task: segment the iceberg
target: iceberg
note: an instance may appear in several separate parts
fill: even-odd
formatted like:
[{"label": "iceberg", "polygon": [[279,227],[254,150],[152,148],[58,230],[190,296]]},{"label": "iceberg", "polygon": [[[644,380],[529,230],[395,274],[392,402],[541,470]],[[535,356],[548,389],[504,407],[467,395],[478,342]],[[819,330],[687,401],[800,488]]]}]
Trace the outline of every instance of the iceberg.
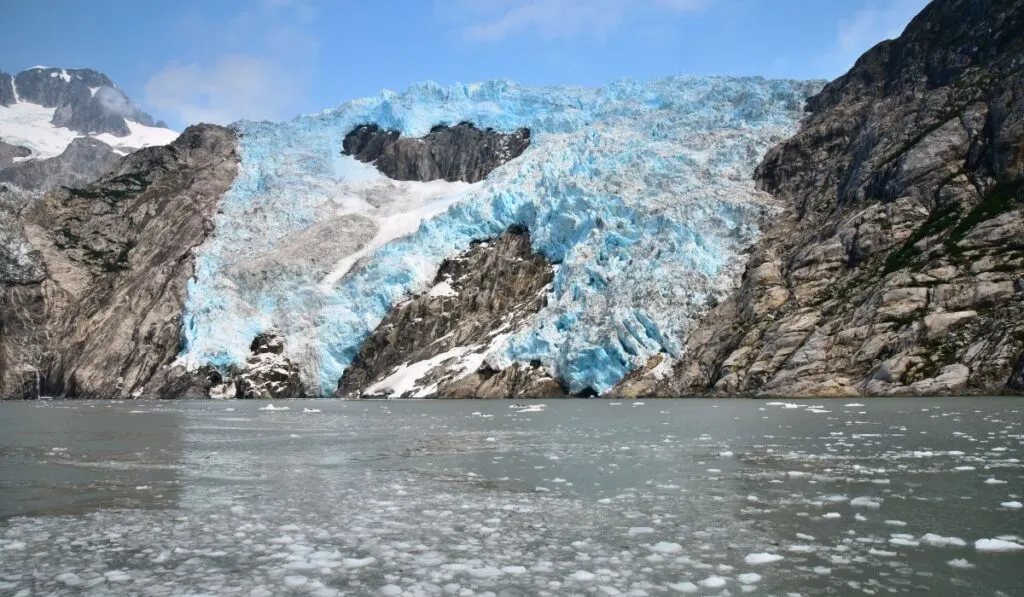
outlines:
[{"label": "iceberg", "polygon": [[[736,286],[742,267],[741,252],[757,239],[759,218],[779,208],[771,197],[755,189],[751,173],[768,149],[797,130],[805,99],[820,88],[820,82],[720,77],[675,77],[646,82],[621,81],[603,88],[529,87],[506,81],[447,86],[423,83],[285,122],[240,122],[240,174],[221,202],[213,233],[197,252],[195,276],[188,285],[182,336],[182,362],[226,368],[243,363],[254,335],[273,328],[285,341],[287,356],[300,365],[305,384],[329,395],[361,344],[392,306],[413,294],[427,291],[441,262],[466,250],[472,241],[493,238],[513,224],[528,228],[534,249],[559,266],[546,305],[526,329],[519,329],[488,350],[487,361],[495,367],[537,360],[574,392],[604,392],[656,353],[678,356],[702,312]],[[343,138],[357,125],[371,123],[421,137],[435,125],[465,122],[502,131],[530,128],[531,144],[520,157],[503,165],[478,184],[393,182],[369,167],[341,154]]]}]

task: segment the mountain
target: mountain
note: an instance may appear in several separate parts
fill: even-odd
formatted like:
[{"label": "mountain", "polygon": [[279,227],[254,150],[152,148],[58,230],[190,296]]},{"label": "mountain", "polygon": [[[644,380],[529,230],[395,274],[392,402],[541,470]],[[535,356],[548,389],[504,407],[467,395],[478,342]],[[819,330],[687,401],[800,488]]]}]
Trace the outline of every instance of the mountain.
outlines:
[{"label": "mountain", "polygon": [[623,81],[598,89],[524,86],[505,81],[444,87],[428,82],[287,121],[192,127],[170,146],[143,149],[123,158],[95,182],[37,197],[6,190],[0,209],[0,395],[263,398],[303,395],[422,397],[601,395],[865,395],[1021,392],[1024,388],[1024,195],[1024,84],[1021,72],[1024,0],[935,0],[897,38],[872,48],[846,75],[830,83],[723,77],[677,77],[645,82]]},{"label": "mountain", "polygon": [[[94,179],[113,165],[117,158],[139,148],[170,143],[178,135],[162,122],[154,123],[152,117],[137,108],[127,95],[105,75],[90,69],[60,69],[38,66],[13,75],[0,72],[0,182],[8,182],[29,190],[47,190],[63,185],[77,185]],[[45,164],[49,159],[59,159],[59,163]]]},{"label": "mountain", "polygon": [[758,185],[786,205],[751,250],[740,289],[706,316],[687,339],[685,354],[667,376],[638,375],[616,390],[628,394],[767,394],[792,395],[988,394],[1024,391],[1024,61],[1024,3],[1019,0],[937,0],[925,7],[898,39],[881,43],[862,56],[851,70],[808,101],[809,116],[795,136],[771,150],[755,173]]}]

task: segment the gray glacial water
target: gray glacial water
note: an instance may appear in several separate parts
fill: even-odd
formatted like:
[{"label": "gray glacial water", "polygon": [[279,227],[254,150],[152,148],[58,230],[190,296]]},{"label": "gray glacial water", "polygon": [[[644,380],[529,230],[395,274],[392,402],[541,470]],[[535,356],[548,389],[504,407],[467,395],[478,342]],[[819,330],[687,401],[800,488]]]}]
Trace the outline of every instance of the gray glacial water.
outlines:
[{"label": "gray glacial water", "polygon": [[550,401],[537,412],[519,412],[507,402],[341,401],[276,401],[271,412],[266,402],[45,402],[0,404],[0,595],[454,595],[458,596],[879,595],[1021,596],[1024,587],[1024,403],[1015,398],[977,399],[833,400],[791,403],[742,400]]}]

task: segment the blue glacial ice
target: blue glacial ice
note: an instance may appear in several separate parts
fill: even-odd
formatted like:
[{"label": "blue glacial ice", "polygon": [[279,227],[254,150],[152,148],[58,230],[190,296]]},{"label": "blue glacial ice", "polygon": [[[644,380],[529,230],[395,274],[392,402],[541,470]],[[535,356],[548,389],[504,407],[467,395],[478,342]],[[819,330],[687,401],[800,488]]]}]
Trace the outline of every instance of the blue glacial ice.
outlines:
[{"label": "blue glacial ice", "polygon": [[[240,122],[240,174],[222,201],[213,234],[198,251],[195,277],[188,286],[181,358],[187,363],[226,367],[244,362],[252,336],[270,327],[284,335],[290,356],[300,362],[308,385],[328,395],[366,337],[395,303],[428,287],[441,261],[467,249],[471,241],[493,237],[515,223],[529,228],[534,248],[559,265],[546,308],[524,329],[517,331],[489,354],[489,362],[502,367],[517,361],[539,360],[575,393],[589,388],[601,393],[660,351],[676,357],[710,299],[720,298],[735,286],[743,265],[739,254],[757,238],[759,217],[779,207],[753,187],[752,170],[770,147],[796,131],[805,98],[819,89],[820,83],[754,78],[678,77],[646,82],[622,81],[603,88],[529,87],[505,81],[445,87],[432,83],[416,84],[401,94],[390,92],[282,123]],[[316,230],[330,234],[340,214],[359,214],[352,190],[376,174],[340,155],[343,137],[357,124],[374,123],[413,136],[425,135],[433,125],[465,122],[506,131],[529,126],[533,143],[521,157],[495,170],[484,182],[452,188],[407,235],[357,253],[336,277],[302,260],[316,251],[296,250],[285,268],[261,268],[257,276],[237,272],[269,253],[279,253]]]}]

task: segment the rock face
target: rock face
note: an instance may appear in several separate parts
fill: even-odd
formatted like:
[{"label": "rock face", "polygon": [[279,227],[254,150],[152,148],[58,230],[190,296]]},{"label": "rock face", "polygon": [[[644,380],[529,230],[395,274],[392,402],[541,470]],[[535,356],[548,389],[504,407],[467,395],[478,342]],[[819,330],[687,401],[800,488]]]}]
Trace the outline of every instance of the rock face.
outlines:
[{"label": "rock face", "polygon": [[298,368],[293,362],[283,355],[284,349],[283,340],[274,334],[264,333],[256,336],[250,348],[252,355],[235,378],[236,397],[240,399],[270,399],[302,396],[302,387]]},{"label": "rock face", "polygon": [[442,179],[452,182],[461,181],[473,183],[482,180],[495,168],[519,156],[530,144],[530,131],[524,128],[508,135],[489,129],[479,129],[470,123],[461,123],[453,127],[437,125],[423,138],[402,138],[398,131],[381,129],[378,125],[360,125],[347,134],[343,143],[344,153],[367,163],[373,163],[379,171],[396,180],[428,181]]},{"label": "rock face", "polygon": [[768,232],[752,250],[739,291],[712,311],[689,337],[683,357],[665,381],[644,377],[625,380],[614,392],[669,395],[800,395],[987,394],[1021,390],[1020,367],[1024,353],[1024,57],[1024,2],[1017,0],[936,0],[914,19],[900,38],[882,43],[865,54],[850,71],[807,102],[810,115],[797,135],[770,151],[756,172],[758,186],[786,202],[788,210],[763,227]]},{"label": "rock face", "polygon": [[187,394],[189,385],[167,367],[180,351],[181,319],[186,283],[193,275],[193,250],[209,235],[219,199],[231,184],[237,172],[234,132],[221,127],[202,125],[191,127],[169,146],[145,148],[125,158],[101,179],[80,189],[60,188],[42,197],[32,196],[15,201],[17,218],[0,226],[0,249],[0,327],[0,397],[16,396],[39,371],[42,393],[80,397],[126,398],[131,396]]},{"label": "rock face", "polygon": [[337,395],[347,397],[366,395],[392,395],[396,397],[495,397],[564,395],[564,391],[538,366],[523,367],[515,366],[500,371],[487,365],[487,350],[501,335],[513,332],[544,306],[555,268],[542,256],[531,251],[529,232],[514,226],[495,239],[477,243],[467,253],[443,263],[429,291],[402,303],[392,310],[361,346],[358,355],[340,380]]},{"label": "rock face", "polygon": [[10,144],[0,141],[0,171],[12,165],[15,158],[23,158],[31,155],[31,151],[27,148],[20,146]]},{"label": "rock face", "polygon": [[[90,137],[80,137],[73,140],[61,155],[47,159],[25,161],[3,167],[3,147],[0,145],[0,182],[10,183],[24,189],[40,191],[48,191],[60,186],[79,187],[94,180],[114,166],[120,158],[109,145]],[[16,154],[20,157],[27,155],[27,151]]]},{"label": "rock face", "polygon": [[7,106],[14,103],[17,99],[14,90],[14,77],[9,74],[0,72],[0,105]]}]

